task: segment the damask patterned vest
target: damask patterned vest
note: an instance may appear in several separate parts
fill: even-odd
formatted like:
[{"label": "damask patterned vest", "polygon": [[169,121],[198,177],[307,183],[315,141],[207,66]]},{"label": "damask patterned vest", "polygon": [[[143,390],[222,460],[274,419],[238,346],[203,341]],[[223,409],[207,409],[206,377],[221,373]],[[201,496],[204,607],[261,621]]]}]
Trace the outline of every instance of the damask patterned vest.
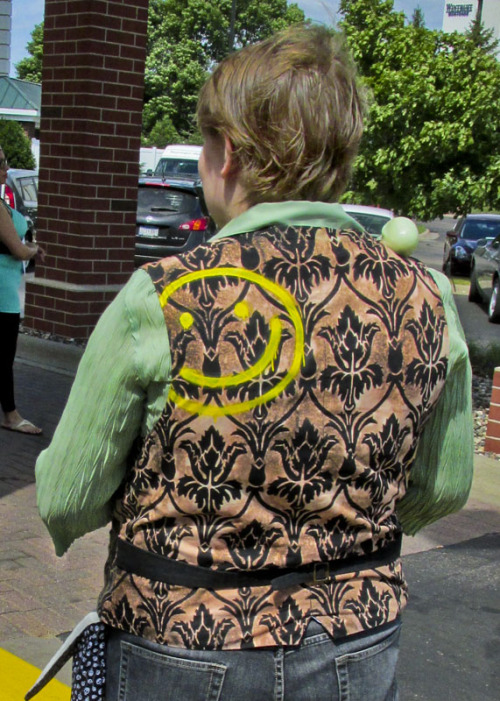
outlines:
[{"label": "damask patterned vest", "polygon": [[[118,496],[114,517],[114,533],[99,608],[102,620],[114,627],[161,643],[188,648],[227,649],[298,644],[312,615],[337,637],[364,631],[393,620],[407,601],[399,558],[379,566],[366,564],[366,556],[378,552],[400,536],[394,505],[404,494],[419,435],[443,387],[447,368],[448,334],[440,295],[432,278],[419,263],[399,257],[375,240],[352,231],[272,226],[269,230],[243,234],[201,246],[188,254],[147,266],[163,310],[171,347],[172,381],[164,413],[142,444]],[[269,584],[220,589],[171,584],[124,571],[115,564],[116,538],[163,557],[218,571],[252,571],[275,567],[293,569],[312,563],[360,557],[360,565],[321,581],[310,581],[276,591]]]}]

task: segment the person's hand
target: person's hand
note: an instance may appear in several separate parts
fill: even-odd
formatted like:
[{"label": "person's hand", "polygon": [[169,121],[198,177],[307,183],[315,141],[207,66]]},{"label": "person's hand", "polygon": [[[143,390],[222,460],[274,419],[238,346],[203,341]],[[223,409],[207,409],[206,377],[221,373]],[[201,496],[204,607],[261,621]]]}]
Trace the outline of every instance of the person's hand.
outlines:
[{"label": "person's hand", "polygon": [[37,250],[35,258],[37,262],[44,263],[45,259],[46,253],[45,249],[38,245],[37,246]]},{"label": "person's hand", "polygon": [[28,242],[24,244],[28,250],[28,254],[25,260],[30,260],[34,258],[42,263],[44,262],[45,258],[45,249],[44,249],[34,242]]}]

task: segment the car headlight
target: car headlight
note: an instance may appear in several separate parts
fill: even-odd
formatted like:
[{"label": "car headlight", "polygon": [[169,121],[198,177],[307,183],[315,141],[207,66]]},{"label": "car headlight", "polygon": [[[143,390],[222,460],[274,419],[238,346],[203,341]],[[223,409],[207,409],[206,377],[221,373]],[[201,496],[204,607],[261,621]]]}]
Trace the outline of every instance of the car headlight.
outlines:
[{"label": "car headlight", "polygon": [[453,249],[454,255],[454,257],[458,259],[466,259],[470,257],[470,252],[466,249],[463,247],[459,245],[458,245]]}]

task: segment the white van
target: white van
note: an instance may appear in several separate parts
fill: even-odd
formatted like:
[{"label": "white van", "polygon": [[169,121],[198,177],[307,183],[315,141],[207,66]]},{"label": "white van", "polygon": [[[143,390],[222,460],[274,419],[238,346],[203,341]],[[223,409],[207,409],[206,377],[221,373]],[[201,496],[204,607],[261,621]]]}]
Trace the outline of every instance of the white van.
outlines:
[{"label": "white van", "polygon": [[199,176],[198,167],[198,162],[203,146],[186,144],[187,145],[172,144],[166,146],[154,172],[154,176],[161,177],[187,177],[191,179]]}]

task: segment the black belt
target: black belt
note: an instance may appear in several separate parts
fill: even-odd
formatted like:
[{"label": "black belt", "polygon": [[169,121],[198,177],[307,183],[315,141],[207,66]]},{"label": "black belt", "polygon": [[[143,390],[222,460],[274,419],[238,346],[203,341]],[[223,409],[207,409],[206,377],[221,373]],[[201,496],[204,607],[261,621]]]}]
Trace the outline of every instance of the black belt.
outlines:
[{"label": "black belt", "polygon": [[194,588],[223,589],[262,586],[270,586],[277,591],[289,587],[309,583],[316,584],[330,580],[334,576],[387,565],[393,562],[401,555],[401,535],[397,539],[385,545],[372,553],[364,555],[353,555],[334,561],[310,563],[293,568],[285,568],[273,567],[252,571],[217,570],[196,566],[145,550],[119,538],[117,542],[116,565],[121,569],[129,573],[168,584]]}]

